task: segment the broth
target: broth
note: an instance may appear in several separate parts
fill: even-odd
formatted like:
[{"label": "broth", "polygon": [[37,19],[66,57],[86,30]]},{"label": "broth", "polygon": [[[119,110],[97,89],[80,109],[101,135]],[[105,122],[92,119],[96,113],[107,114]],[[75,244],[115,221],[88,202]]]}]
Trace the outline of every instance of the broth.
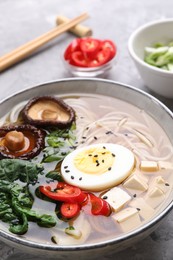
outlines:
[{"label": "broth", "polygon": [[[53,244],[52,237],[56,237],[56,241],[58,245],[88,244],[117,237],[142,225],[152,219],[165,202],[172,189],[173,150],[172,145],[161,126],[142,110],[121,100],[100,95],[89,95],[77,94],[74,96],[62,96],[65,102],[75,110],[76,114],[76,128],[75,133],[77,138],[75,143],[76,149],[84,147],[92,144],[107,143],[113,143],[121,145],[132,151],[135,157],[135,166],[130,176],[117,186],[131,198],[108,217],[102,216],[95,216],[90,214],[86,214],[87,206],[81,209],[79,216],[74,219],[68,221],[58,220],[55,211],[55,203],[42,200],[35,195],[35,191],[37,187],[45,183],[45,175],[39,176],[37,184],[29,186],[30,191],[34,197],[33,209],[39,211],[53,215],[57,220],[56,226],[52,228],[39,227],[36,223],[30,222],[28,232],[23,237],[31,241],[48,244]],[[25,103],[24,101],[19,109],[14,108],[5,118],[3,124],[8,124],[13,123],[17,119],[21,124],[19,113]],[[80,238],[74,238],[63,231],[70,225],[81,231],[82,235]],[[146,162],[156,162],[158,169],[148,170],[141,168],[141,161]],[[45,173],[55,169],[57,162],[44,163]],[[42,162],[43,153],[41,152],[38,157],[33,159],[33,162]],[[120,216],[124,209],[135,209],[131,214],[126,217],[126,211]],[[98,196],[104,196],[108,190],[97,192],[93,192]],[[134,178],[130,177],[138,176]]]}]

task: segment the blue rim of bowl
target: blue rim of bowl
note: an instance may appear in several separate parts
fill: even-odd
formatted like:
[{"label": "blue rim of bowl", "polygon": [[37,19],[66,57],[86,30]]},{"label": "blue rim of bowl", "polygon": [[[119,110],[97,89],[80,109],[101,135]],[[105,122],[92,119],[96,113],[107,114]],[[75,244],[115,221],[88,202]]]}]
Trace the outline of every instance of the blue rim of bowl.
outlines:
[{"label": "blue rim of bowl", "polygon": [[[23,245],[23,246],[35,249],[51,251],[58,252],[72,252],[77,250],[80,251],[85,251],[95,249],[104,248],[111,245],[118,245],[124,241],[128,241],[138,235],[153,227],[163,219],[173,208],[173,198],[170,203],[156,216],[145,224],[138,228],[121,236],[97,243],[77,245],[66,246],[50,245],[46,245],[42,243],[38,243],[27,240],[20,237],[17,237],[12,234],[8,233],[5,231],[0,230],[0,236],[7,240],[17,244]],[[147,97],[152,100],[160,106],[173,118],[173,114],[171,110],[159,100],[150,94],[140,89],[134,87],[127,84],[123,84],[123,83],[111,80],[104,79],[88,78],[69,78],[46,82],[32,87],[26,88],[11,95],[1,101],[0,104],[1,105],[12,98],[20,94],[31,90],[32,89],[40,88],[44,85],[48,85],[62,82],[75,81],[94,81],[107,83],[112,84],[117,84],[121,87],[125,87],[132,90],[132,91],[137,92]]]},{"label": "blue rim of bowl", "polygon": [[150,65],[137,56],[133,48],[133,43],[134,39],[137,35],[137,34],[143,30],[147,29],[148,27],[171,22],[173,23],[173,19],[165,19],[163,20],[158,20],[147,23],[137,28],[130,36],[128,42],[128,49],[130,54],[133,58],[135,60],[141,64],[142,65],[147,67],[152,70],[156,73],[161,73],[163,77],[169,75],[173,75],[173,72],[164,70],[151,65]]}]

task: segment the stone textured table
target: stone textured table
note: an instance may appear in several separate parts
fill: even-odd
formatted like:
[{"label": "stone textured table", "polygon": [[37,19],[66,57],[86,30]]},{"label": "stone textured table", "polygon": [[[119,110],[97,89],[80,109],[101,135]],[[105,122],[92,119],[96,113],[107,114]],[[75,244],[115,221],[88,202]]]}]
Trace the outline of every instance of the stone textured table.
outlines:
[{"label": "stone textured table", "polygon": [[[118,46],[118,60],[116,65],[106,78],[131,85],[149,92],[149,91],[142,81],[128,53],[127,46],[128,39],[130,35],[136,28],[145,23],[153,20],[167,18],[171,18],[173,4],[172,0],[161,1],[157,0],[140,0],[142,1],[132,0],[125,1],[119,0],[111,0],[107,1],[101,0],[50,0],[0,0],[0,56],[47,31],[55,26],[55,22],[56,16],[62,14],[72,18],[85,11],[90,14],[90,18],[84,23],[93,29],[93,36],[100,38],[109,38],[116,42]],[[1,100],[14,93],[23,89],[45,82],[63,78],[69,77],[63,66],[60,56],[65,46],[74,38],[73,34],[65,33],[47,45],[34,55],[17,65],[0,74],[0,98]],[[171,212],[157,230],[144,240],[139,242],[130,248],[104,259],[153,260],[173,260],[173,215]],[[3,260],[28,260],[35,259],[39,260],[44,259],[22,253],[0,242],[0,259]],[[173,109],[173,101],[154,95],[171,109]]]}]

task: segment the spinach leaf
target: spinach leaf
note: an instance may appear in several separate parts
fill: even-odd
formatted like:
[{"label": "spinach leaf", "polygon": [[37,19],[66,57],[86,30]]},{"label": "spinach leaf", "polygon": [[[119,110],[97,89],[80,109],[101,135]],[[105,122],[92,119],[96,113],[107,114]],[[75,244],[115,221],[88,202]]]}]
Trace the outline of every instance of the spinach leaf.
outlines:
[{"label": "spinach leaf", "polygon": [[61,176],[60,172],[55,171],[51,171],[47,173],[46,176],[48,178],[53,179],[51,180],[63,181],[62,174]]},{"label": "spinach leaf", "polygon": [[28,221],[33,221],[37,223],[38,225],[46,227],[52,227],[56,225],[56,221],[54,217],[50,215],[44,214],[40,214],[34,210],[31,209],[33,204],[33,198],[29,191],[29,187],[27,186],[23,187],[18,184],[3,180],[0,180],[0,218],[1,220],[10,224],[9,230],[13,233],[21,235],[22,234],[26,233],[28,229]]},{"label": "spinach leaf", "polygon": [[41,174],[43,170],[43,166],[40,164],[36,164],[31,162],[18,159],[4,159],[0,160],[0,180],[6,180],[12,182],[16,180],[19,180],[28,184],[33,183],[34,183],[37,181],[38,175],[40,172]]},{"label": "spinach leaf", "polygon": [[44,153],[42,162],[46,163],[55,161],[58,163],[62,161],[67,154],[68,154],[76,148],[75,145],[76,138],[75,133],[76,125],[74,124],[72,124],[71,128],[61,130],[59,129],[53,130],[49,130],[49,134],[47,135],[46,140],[47,145],[45,149],[43,151]]}]

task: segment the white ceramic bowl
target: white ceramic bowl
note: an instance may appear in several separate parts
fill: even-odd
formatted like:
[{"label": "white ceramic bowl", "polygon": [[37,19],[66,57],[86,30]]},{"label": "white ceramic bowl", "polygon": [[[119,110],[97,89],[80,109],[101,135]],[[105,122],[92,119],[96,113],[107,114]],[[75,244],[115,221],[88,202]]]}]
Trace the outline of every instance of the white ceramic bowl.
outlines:
[{"label": "white ceramic bowl", "polygon": [[146,24],[142,26],[132,33],[129,39],[128,46],[129,51],[132,58],[133,59],[142,79],[148,88],[154,92],[158,94],[169,98],[173,98],[173,72],[165,71],[161,69],[148,64],[144,60],[144,48],[147,46],[151,46],[155,43],[160,42],[164,42],[166,43],[173,40],[173,19],[162,20],[156,21]]},{"label": "white ceramic bowl", "polygon": [[[34,96],[45,95],[66,95],[79,93],[86,94],[98,94],[117,98],[130,103],[136,106],[140,109],[143,109],[159,123],[162,122],[162,127],[169,138],[173,143],[173,114],[167,107],[154,97],[136,88],[108,80],[80,78],[75,78],[71,79],[65,79],[47,83],[34,87],[29,88],[3,100],[0,104],[0,118],[17,104],[24,100],[33,98]],[[27,253],[29,253],[43,256],[43,259],[73,259],[77,258],[82,260],[87,259],[102,259],[103,256],[107,256],[108,258],[112,259],[114,253],[125,248],[142,239],[148,235],[156,229],[160,223],[173,207],[173,189],[169,195],[168,199],[164,203],[163,207],[148,221],[134,230],[111,239],[106,239],[101,242],[97,242],[88,244],[63,246],[46,244],[40,241],[34,242],[34,238],[28,239],[23,236],[17,236],[9,232],[6,225],[0,221],[0,240]]]}]

